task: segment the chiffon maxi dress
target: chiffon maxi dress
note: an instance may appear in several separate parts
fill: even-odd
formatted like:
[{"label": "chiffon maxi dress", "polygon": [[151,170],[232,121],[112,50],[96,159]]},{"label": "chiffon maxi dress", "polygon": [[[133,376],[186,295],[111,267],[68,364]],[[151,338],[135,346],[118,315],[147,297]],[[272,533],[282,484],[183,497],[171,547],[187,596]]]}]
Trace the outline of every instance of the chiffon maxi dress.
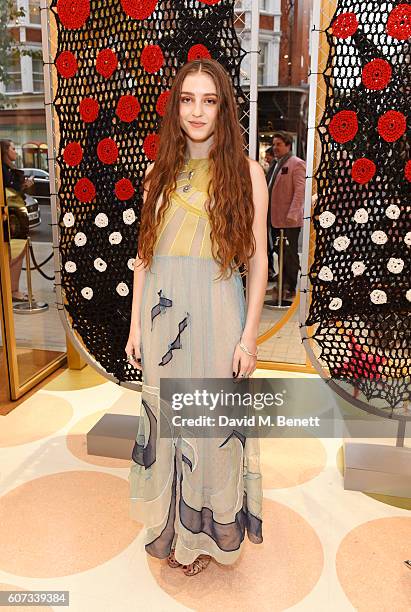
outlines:
[{"label": "chiffon maxi dress", "polygon": [[209,177],[209,160],[205,159],[188,159],[177,180],[177,184],[156,241],[151,271],[146,271],[141,310],[141,354],[143,379],[141,399],[141,411],[129,475],[131,510],[131,518],[145,524],[145,547],[148,554],[164,560],[174,548],[176,559],[183,564],[190,564],[201,554],[209,554],[220,564],[232,564],[238,557],[246,534],[253,543],[262,543],[262,487],[258,439],[232,436],[227,440],[208,438],[160,437],[160,378],[232,378],[232,362],[234,351],[245,325],[246,307],[241,276],[236,270],[230,279],[218,279],[219,268],[211,253],[210,224],[205,207]]}]

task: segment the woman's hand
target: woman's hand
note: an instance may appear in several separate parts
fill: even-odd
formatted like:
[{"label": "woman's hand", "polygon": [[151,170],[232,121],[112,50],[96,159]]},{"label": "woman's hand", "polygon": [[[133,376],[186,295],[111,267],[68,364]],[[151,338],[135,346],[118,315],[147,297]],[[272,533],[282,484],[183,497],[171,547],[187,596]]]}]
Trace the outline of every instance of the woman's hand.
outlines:
[{"label": "woman's hand", "polygon": [[27,178],[26,178],[23,184],[23,189],[27,189],[31,188],[34,184],[35,182],[33,177],[29,177]]},{"label": "woman's hand", "polygon": [[[253,357],[249,355],[241,349],[239,343],[236,344],[233,359],[233,378],[240,379],[251,376],[256,369],[257,357]],[[241,340],[250,352],[255,354],[257,351],[257,345],[256,340],[245,340],[243,337]]]},{"label": "woman's hand", "polygon": [[127,357],[128,362],[136,369],[142,370],[141,361],[141,352],[140,348],[141,342],[141,330],[134,330],[129,336],[128,341],[126,345],[125,350]]}]

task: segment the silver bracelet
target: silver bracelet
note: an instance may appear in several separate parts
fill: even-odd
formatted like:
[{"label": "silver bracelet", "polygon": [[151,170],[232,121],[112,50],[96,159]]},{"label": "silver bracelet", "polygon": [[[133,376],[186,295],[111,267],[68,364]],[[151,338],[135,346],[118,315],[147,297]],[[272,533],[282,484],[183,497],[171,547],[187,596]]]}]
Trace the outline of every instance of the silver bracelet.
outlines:
[{"label": "silver bracelet", "polygon": [[255,357],[259,356],[258,355],[258,347],[255,354],[251,353],[245,345],[240,340],[239,343],[240,348],[247,354],[250,356]]}]

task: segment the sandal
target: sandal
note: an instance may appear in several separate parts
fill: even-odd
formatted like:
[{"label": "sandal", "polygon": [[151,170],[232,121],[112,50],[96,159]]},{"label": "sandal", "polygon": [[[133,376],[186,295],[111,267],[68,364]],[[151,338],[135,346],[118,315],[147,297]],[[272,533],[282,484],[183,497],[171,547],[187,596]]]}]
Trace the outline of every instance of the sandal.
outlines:
[{"label": "sandal", "polygon": [[29,300],[29,298],[27,294],[23,294],[21,298],[14,295],[12,295],[12,302],[15,303],[28,302]]},{"label": "sandal", "polygon": [[195,559],[194,562],[188,565],[183,565],[183,573],[187,576],[193,576],[201,572],[206,569],[209,564],[211,560],[211,556],[205,555],[201,555]]},{"label": "sandal", "polygon": [[172,568],[176,568],[181,566],[182,564],[177,561],[175,557],[175,549],[171,549],[170,555],[167,557],[167,561],[168,565]]}]

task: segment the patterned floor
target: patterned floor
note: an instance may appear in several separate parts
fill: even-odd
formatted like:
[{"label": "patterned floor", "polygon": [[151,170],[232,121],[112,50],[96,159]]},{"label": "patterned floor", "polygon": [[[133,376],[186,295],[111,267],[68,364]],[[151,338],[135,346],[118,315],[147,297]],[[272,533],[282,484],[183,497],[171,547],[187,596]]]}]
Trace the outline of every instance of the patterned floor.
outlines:
[{"label": "patterned floor", "polygon": [[[87,455],[84,435],[106,411],[133,414],[138,412],[138,394],[107,382],[88,367],[80,372],[64,372],[6,416],[0,416],[0,590],[70,590],[70,610],[74,612],[130,612],[141,609],[157,611],[188,610],[269,611],[278,610],[344,612],[349,610],[404,612],[411,610],[411,572],[402,562],[411,556],[411,500],[368,495],[343,489],[341,440],[315,439],[265,440],[262,446],[264,486],[264,544],[257,546],[246,542],[242,556],[234,566],[225,567],[212,563],[201,576],[186,578],[179,569],[170,569],[165,563],[146,557],[143,546],[141,525],[130,520],[128,513],[128,461],[106,459]],[[47,606],[26,609],[50,610]],[[276,375],[260,371],[259,376]]]}]

